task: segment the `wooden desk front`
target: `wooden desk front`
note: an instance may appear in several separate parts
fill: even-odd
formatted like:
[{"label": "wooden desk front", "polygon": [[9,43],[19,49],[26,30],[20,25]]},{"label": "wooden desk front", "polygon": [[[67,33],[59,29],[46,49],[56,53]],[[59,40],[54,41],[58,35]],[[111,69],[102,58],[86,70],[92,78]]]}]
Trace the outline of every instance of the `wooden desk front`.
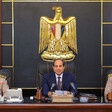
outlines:
[{"label": "wooden desk front", "polygon": [[76,103],[72,104],[0,104],[0,112],[112,112],[112,106],[111,102],[109,105],[109,103],[105,104],[107,103],[84,103],[82,104],[78,103],[74,104]]}]

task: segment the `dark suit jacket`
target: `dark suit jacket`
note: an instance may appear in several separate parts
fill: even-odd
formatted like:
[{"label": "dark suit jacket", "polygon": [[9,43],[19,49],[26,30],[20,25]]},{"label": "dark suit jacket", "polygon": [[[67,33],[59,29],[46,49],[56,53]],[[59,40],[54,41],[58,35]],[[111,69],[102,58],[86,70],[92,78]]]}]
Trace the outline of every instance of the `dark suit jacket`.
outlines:
[{"label": "dark suit jacket", "polygon": [[[49,73],[44,75],[43,80],[43,96],[48,96],[48,93],[51,89],[52,84],[55,83],[55,87],[51,90],[53,91],[58,90],[57,84],[56,83],[56,79],[54,71],[53,73]],[[62,87],[61,91],[62,90],[73,92],[73,88],[71,87],[70,83],[73,82],[75,87],[75,95],[79,94],[78,93],[77,87],[75,81],[75,76],[74,75],[70,73],[65,73],[64,71],[62,79],[62,85],[61,89]]]}]

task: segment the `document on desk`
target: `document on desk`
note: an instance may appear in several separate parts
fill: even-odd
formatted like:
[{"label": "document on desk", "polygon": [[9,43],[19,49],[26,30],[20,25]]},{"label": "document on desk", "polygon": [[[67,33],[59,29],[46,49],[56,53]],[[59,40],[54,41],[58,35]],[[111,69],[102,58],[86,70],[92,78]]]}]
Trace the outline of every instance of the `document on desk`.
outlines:
[{"label": "document on desk", "polygon": [[90,99],[97,99],[97,96],[94,94],[82,93],[80,93],[80,97],[88,97]]},{"label": "document on desk", "polygon": [[57,90],[55,90],[56,95],[63,95],[67,93],[67,91]]}]

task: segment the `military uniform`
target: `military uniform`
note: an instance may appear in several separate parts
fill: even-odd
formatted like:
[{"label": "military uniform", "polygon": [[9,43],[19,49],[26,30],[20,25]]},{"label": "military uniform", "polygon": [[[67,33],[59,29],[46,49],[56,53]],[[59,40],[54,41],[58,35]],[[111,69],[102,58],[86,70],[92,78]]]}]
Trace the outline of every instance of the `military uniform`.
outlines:
[{"label": "military uniform", "polygon": [[2,95],[7,98],[7,89],[9,89],[9,87],[7,83],[6,76],[2,75],[0,75],[0,93],[1,97]]},{"label": "military uniform", "polygon": [[107,98],[107,94],[112,91],[112,74],[110,74],[109,73],[108,78],[105,88],[104,94],[105,98],[105,102],[108,102]]}]

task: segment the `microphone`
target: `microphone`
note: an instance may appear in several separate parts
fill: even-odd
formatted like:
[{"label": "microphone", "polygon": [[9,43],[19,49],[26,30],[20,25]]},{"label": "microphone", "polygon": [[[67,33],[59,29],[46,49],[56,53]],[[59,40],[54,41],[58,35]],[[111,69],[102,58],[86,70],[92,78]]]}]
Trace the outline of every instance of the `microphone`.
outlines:
[{"label": "microphone", "polygon": [[70,84],[74,91],[75,93],[75,87],[73,82],[70,83]]},{"label": "microphone", "polygon": [[70,83],[70,84],[73,89],[73,95],[75,99],[75,87],[73,82]]},{"label": "microphone", "polygon": [[53,82],[50,90],[52,91],[52,90],[55,86],[55,82],[54,84]]}]

